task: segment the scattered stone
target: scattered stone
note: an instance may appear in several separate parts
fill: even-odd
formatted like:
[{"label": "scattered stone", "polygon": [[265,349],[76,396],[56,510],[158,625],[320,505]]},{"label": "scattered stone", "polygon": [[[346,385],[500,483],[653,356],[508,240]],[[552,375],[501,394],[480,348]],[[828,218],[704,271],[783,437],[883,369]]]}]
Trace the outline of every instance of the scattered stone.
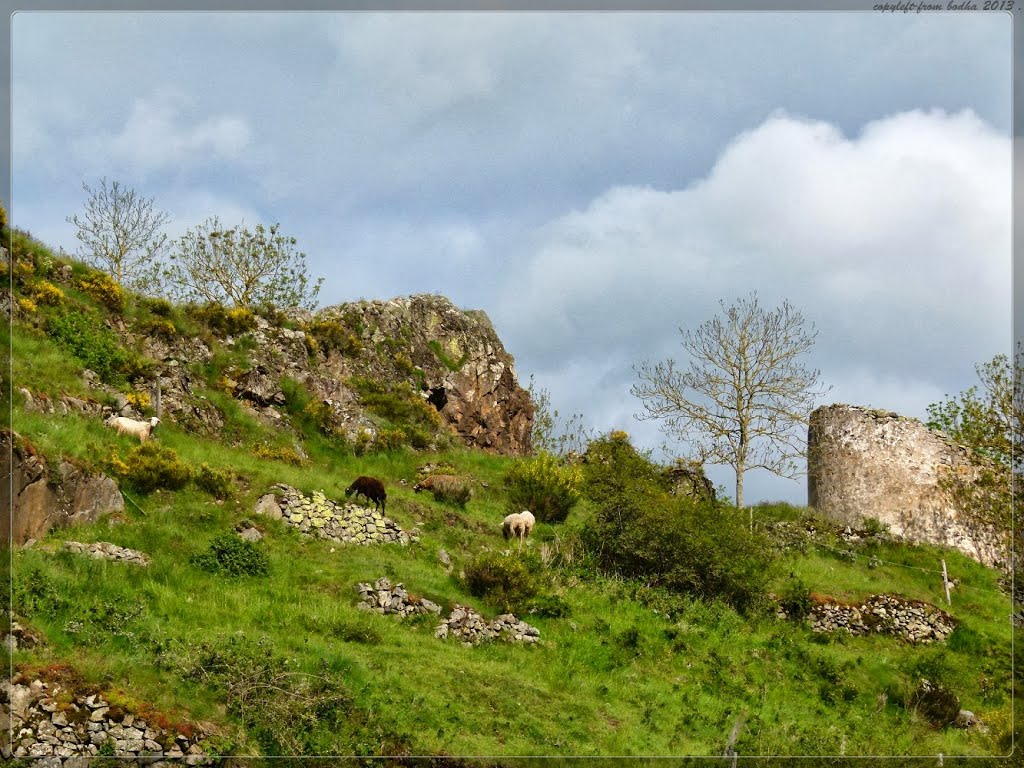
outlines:
[{"label": "scattered stone", "polygon": [[91,544],[86,544],[74,541],[64,541],[64,549],[80,554],[89,554],[95,558],[134,563],[141,566],[149,566],[150,558],[142,552],[126,548],[107,542],[98,542]]},{"label": "scattered stone", "polygon": [[508,642],[535,643],[540,640],[540,633],[538,629],[519,619],[514,614],[503,614],[488,622],[478,613],[471,608],[455,605],[448,618],[435,629],[435,637],[442,639],[453,637],[462,641],[469,646],[476,645],[482,642],[502,639]]},{"label": "scattered stone", "polygon": [[361,599],[357,606],[359,610],[376,612],[381,614],[396,615],[402,618],[412,615],[431,613],[440,615],[441,607],[431,601],[407,593],[402,583],[392,586],[386,577],[382,577],[372,585],[368,583],[358,583],[356,588],[360,595]]}]

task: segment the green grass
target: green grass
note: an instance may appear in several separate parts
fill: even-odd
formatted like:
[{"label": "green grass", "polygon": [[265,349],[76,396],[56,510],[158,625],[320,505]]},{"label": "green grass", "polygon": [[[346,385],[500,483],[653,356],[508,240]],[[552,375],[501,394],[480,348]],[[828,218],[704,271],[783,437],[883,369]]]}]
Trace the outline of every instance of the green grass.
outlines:
[{"label": "green grass", "polygon": [[[545,755],[721,755],[737,718],[745,718],[735,746],[740,755],[997,755],[1008,751],[1011,687],[1009,600],[998,588],[998,574],[953,551],[875,541],[852,547],[818,523],[820,535],[783,553],[771,588],[779,594],[795,578],[815,592],[853,601],[884,591],[935,603],[958,619],[959,626],[945,647],[913,647],[890,637],[819,636],[802,624],[754,611],[743,617],[725,604],[676,596],[670,600],[639,584],[597,574],[572,543],[593,509],[585,499],[573,507],[565,524],[538,524],[522,555],[567,609],[565,616],[522,616],[540,629],[542,642],[534,647],[500,643],[471,648],[434,638],[434,617],[402,621],[357,610],[355,584],[385,576],[448,610],[457,602],[493,617],[498,607],[469,594],[458,575],[465,564],[484,550],[508,551],[499,529],[508,501],[502,480],[517,459],[464,450],[419,452],[406,448],[357,456],[303,417],[302,391],[291,384],[290,426],[271,428],[247,412],[213,381],[231,364],[244,364],[245,342],[233,351],[214,348],[215,358],[200,372],[212,386],[194,389],[222,412],[226,426],[210,437],[191,434],[167,418],[154,438],[192,468],[204,464],[235,477],[236,492],[221,504],[191,484],[176,493],[129,494],[127,510],[119,516],[51,534],[14,554],[14,584],[23,619],[46,638],[46,645],[15,652],[15,664],[35,668],[64,663],[132,708],[148,705],[177,719],[215,723],[222,745],[239,754],[270,753],[281,739],[295,738],[306,754]],[[382,478],[388,491],[387,515],[405,529],[419,527],[421,540],[409,546],[357,547],[306,538],[282,522],[254,517],[252,505],[278,482],[341,501],[350,482],[363,474]],[[14,425],[51,463],[63,458],[99,468],[134,449],[138,441],[115,433],[94,416],[28,413],[14,391]],[[266,693],[240,707],[225,685],[200,668],[213,653],[228,659],[225,675],[277,664],[324,682],[325,690],[341,694],[317,709],[279,709],[280,697]],[[1,332],[14,349],[13,384],[51,395],[87,395],[78,363],[43,334],[17,325]],[[229,577],[204,571],[191,560],[245,518],[264,529],[269,575]],[[988,731],[933,728],[907,702],[921,676],[942,682],[988,725]],[[412,492],[420,465],[441,460],[473,479],[473,498],[461,509]],[[111,542],[146,552],[153,560],[148,569],[72,555],[61,544],[69,539]],[[810,512],[790,504],[755,508],[758,526],[784,519],[798,528]],[[305,452],[302,464],[257,457],[259,446]],[[938,574],[942,558],[959,583],[947,607]],[[128,321],[155,315],[129,302]],[[441,548],[452,558],[450,573],[438,561]]]}]

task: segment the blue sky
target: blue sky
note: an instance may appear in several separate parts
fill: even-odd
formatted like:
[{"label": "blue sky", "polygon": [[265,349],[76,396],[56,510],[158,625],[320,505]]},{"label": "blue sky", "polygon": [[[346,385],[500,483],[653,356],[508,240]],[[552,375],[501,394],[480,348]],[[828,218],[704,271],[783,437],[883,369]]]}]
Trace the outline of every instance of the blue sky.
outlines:
[{"label": "blue sky", "polygon": [[[824,401],[857,403],[923,417],[927,405],[974,382],[973,364],[1010,349],[1010,184],[1011,28],[1004,14],[743,13],[17,13],[12,22],[12,222],[72,254],[78,246],[66,217],[82,210],[83,185],[104,176],[134,187],[170,214],[173,236],[216,214],[225,223],[280,223],[307,255],[311,271],[325,277],[321,304],[433,291],[490,315],[525,384],[532,373],[562,414],[579,413],[596,430],[626,429],[642,447],[664,442],[655,424],[633,420],[640,404],[629,395],[636,362],[682,356],[678,328],[693,328],[727,303],[756,290],[767,307],[788,299],[815,324],[819,338],[809,362],[833,388]],[[746,498],[806,501],[805,484],[754,472],[746,480]],[[732,489],[731,471],[711,467],[712,480]]]}]

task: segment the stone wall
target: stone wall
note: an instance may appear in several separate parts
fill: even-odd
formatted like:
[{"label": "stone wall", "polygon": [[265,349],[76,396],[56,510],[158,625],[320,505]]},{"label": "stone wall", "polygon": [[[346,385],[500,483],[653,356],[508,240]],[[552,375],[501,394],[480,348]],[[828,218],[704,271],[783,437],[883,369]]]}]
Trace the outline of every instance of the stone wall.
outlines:
[{"label": "stone wall", "polygon": [[927,543],[952,547],[989,566],[1004,567],[1008,560],[1007,534],[964,508],[963,496],[970,493],[987,468],[983,458],[924,426],[921,422],[890,412],[840,404],[818,408],[811,414],[808,433],[808,504],[838,524],[859,527],[870,517],[888,525],[892,534],[914,543]]}]

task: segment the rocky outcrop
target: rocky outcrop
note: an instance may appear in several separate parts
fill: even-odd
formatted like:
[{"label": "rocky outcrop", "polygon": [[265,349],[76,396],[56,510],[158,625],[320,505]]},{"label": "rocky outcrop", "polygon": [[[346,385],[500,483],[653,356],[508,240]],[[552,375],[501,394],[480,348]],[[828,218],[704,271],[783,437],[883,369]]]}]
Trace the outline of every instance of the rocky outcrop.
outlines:
[{"label": "rocky outcrop", "polygon": [[126,506],[116,483],[104,474],[82,469],[68,461],[61,461],[56,468],[50,468],[29,444],[7,430],[0,430],[0,453],[11,465],[0,480],[0,498],[11,499],[11,505],[0,504],[0,544],[21,545],[45,535],[50,530],[94,521],[106,513],[123,511]]},{"label": "rocky outcrop", "polygon": [[[988,478],[999,477],[995,467],[965,446],[958,445],[918,421],[890,412],[838,404],[815,409],[810,418],[808,434],[808,504],[838,524],[860,527],[869,517],[889,526],[891,533],[908,541],[952,547],[989,566],[1004,566],[1008,561],[1008,532],[978,512],[991,509],[1001,489],[987,487]],[[981,504],[970,502],[980,494],[985,497]],[[1001,490],[1008,500],[1009,487]]]},{"label": "rocky outcrop", "polygon": [[819,598],[812,607],[810,618],[813,632],[834,632],[842,630],[854,635],[879,634],[893,635],[915,644],[925,644],[945,641],[955,628],[956,622],[954,618],[934,606],[924,602],[910,600],[893,595],[873,595],[860,604],[854,605]]},{"label": "rocky outcrop", "polygon": [[353,504],[339,504],[329,499],[321,492],[315,492],[308,498],[296,489],[283,484],[274,486],[281,494],[266,494],[259,499],[254,512],[281,520],[305,534],[334,541],[340,543],[365,545],[395,543],[405,546],[411,541],[418,541],[418,536],[403,531],[398,525],[375,510]]},{"label": "rocky outcrop", "polygon": [[521,455],[530,453],[533,406],[528,392],[518,385],[512,357],[504,348],[486,314],[478,310],[462,311],[445,297],[422,294],[382,301],[365,301],[329,307],[318,314],[317,319],[340,318],[358,333],[360,352],[328,355],[324,365],[339,374],[319,383],[326,388],[319,395],[336,402],[345,400],[338,383],[353,374],[367,374],[416,381],[424,398],[436,408],[444,420],[466,445],[504,454]]},{"label": "rocky outcrop", "polygon": [[436,629],[435,637],[442,639],[452,637],[463,641],[464,645],[471,646],[482,642],[503,639],[509,642],[536,643],[541,637],[538,629],[519,619],[514,614],[503,614],[488,622],[472,608],[455,605],[450,614]]},{"label": "rocky outcrop", "polygon": [[130,563],[142,566],[149,566],[150,558],[144,553],[107,542],[98,542],[87,544],[75,541],[64,541],[64,549],[77,554],[87,554],[95,558]]},{"label": "rocky outcrop", "polygon": [[429,600],[409,594],[402,583],[392,585],[386,577],[382,577],[373,584],[360,582],[356,587],[361,599],[356,605],[357,609],[388,615],[396,615],[403,618],[407,616],[430,613],[440,614],[441,606]]},{"label": "rocky outcrop", "polygon": [[102,755],[143,762],[153,768],[183,764],[191,766],[212,762],[201,745],[204,736],[188,728],[189,734],[166,730],[111,703],[100,694],[87,694],[69,689],[61,683],[27,679],[20,675],[2,685],[2,715],[10,726],[0,729],[0,754],[7,760],[14,758],[32,759],[34,768],[87,768],[93,758]]}]

